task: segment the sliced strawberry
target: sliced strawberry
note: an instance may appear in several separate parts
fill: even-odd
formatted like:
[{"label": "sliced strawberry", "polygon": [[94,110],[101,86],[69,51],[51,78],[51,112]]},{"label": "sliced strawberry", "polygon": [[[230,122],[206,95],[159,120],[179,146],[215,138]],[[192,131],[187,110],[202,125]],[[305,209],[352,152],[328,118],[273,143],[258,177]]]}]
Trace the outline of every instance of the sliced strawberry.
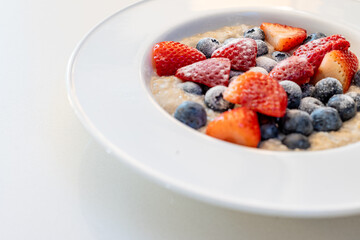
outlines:
[{"label": "sliced strawberry", "polygon": [[257,47],[256,41],[252,39],[248,38],[241,38],[232,41],[229,43],[221,47],[214,51],[211,57],[216,58],[222,57],[230,59],[231,63],[231,68],[234,70],[246,71],[255,66],[256,65]]},{"label": "sliced strawberry", "polygon": [[308,59],[309,63],[313,65],[315,71],[316,71],[325,55],[327,53],[333,50],[347,50],[350,46],[350,44],[343,36],[339,35],[333,35],[328,37],[322,38],[308,42],[308,43],[301,46],[295,51],[293,55],[306,57]]},{"label": "sliced strawberry", "polygon": [[257,115],[254,111],[244,107],[240,107],[223,113],[207,125],[206,134],[213,137],[223,140],[241,145],[252,147],[257,147],[258,144],[261,138],[260,128],[259,125]]},{"label": "sliced strawberry", "polygon": [[307,35],[306,30],[299,28],[294,27],[280,24],[276,23],[266,23],[266,22],[261,24],[260,28],[264,31],[265,35],[265,39],[273,46],[276,51],[286,51],[290,50],[299,45],[306,39]]},{"label": "sliced strawberry", "polygon": [[284,89],[278,82],[267,75],[257,72],[246,72],[238,77],[238,78],[232,81],[227,89],[223,94],[224,99],[230,102],[244,106],[263,114],[270,116],[277,117],[281,117],[285,115],[287,104],[287,95]]},{"label": "sliced strawberry", "polygon": [[193,63],[199,61],[206,59],[205,55],[196,49],[188,46],[184,44],[177,42],[170,41],[166,41],[155,44],[152,51],[152,62],[157,74],[160,76],[165,76],[174,75],[177,69],[182,67]]},{"label": "sliced strawberry", "polygon": [[190,81],[200,83],[205,85],[209,87],[213,87],[219,85],[228,86],[228,82],[230,70],[230,60],[226,58],[212,58],[203,60],[181,68],[177,70],[175,76],[179,78],[184,81]]},{"label": "sliced strawberry", "polygon": [[269,74],[270,77],[278,81],[288,80],[296,82],[299,86],[310,81],[310,77],[314,76],[314,71],[312,65],[309,63],[305,57],[292,56],[278,63],[272,70]]},{"label": "sliced strawberry", "polygon": [[355,54],[348,50],[343,51],[337,50],[333,50],[325,55],[319,67],[317,72],[312,80],[314,84],[326,77],[332,77],[338,79],[342,83],[343,87],[343,91],[345,92],[349,89],[352,79],[358,68],[359,64],[358,59]]}]

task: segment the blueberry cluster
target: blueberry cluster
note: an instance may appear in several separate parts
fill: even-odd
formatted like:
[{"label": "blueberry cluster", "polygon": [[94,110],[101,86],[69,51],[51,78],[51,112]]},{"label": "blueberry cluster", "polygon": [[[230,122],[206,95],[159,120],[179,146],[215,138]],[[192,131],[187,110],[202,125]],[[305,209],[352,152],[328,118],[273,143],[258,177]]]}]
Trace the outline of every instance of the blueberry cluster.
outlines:
[{"label": "blueberry cluster", "polygon": [[[267,116],[258,117],[261,125],[262,140],[266,140],[272,138],[276,138],[282,141],[282,143],[291,149],[306,149],[310,147],[310,143],[308,137],[313,131],[335,131],[339,130],[344,122],[354,117],[360,109],[360,93],[351,92],[343,94],[342,84],[337,79],[328,77],[321,80],[314,85],[308,83],[300,86],[293,82],[289,81],[284,81],[280,82],[288,96],[288,108],[284,117],[275,120],[271,118],[267,121],[262,120]],[[353,82],[356,81],[356,75]]]}]

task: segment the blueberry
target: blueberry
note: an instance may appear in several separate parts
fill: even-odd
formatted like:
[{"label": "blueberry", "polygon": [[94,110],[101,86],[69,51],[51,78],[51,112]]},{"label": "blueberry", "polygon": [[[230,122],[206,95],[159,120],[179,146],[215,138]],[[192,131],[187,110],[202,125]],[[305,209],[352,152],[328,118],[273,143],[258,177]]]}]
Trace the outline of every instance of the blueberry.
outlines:
[{"label": "blueberry", "polygon": [[264,41],[260,40],[255,40],[257,45],[257,55],[258,57],[264,55],[268,53],[268,47],[266,43]]},{"label": "blueberry", "polygon": [[274,68],[277,63],[276,61],[268,57],[262,56],[257,58],[256,59],[256,66],[264,68],[267,72],[269,72]]},{"label": "blueberry", "polygon": [[263,29],[262,31],[259,27],[255,27],[250,29],[249,29],[244,32],[244,37],[247,38],[251,38],[255,40],[263,40],[264,42],[265,38],[265,35],[263,31]]},{"label": "blueberry", "polygon": [[274,51],[271,56],[272,56],[273,59],[277,62],[279,62],[291,56],[292,55],[286,52]]},{"label": "blueberry", "polygon": [[176,111],[175,109],[174,117],[183,123],[195,129],[198,129],[206,125],[207,119],[207,115],[205,110],[203,106],[198,103],[190,101],[185,101],[177,107]]},{"label": "blueberry", "polygon": [[349,92],[344,95],[346,95],[352,97],[355,102],[356,107],[357,111],[360,111],[360,93],[353,92]]},{"label": "blueberry", "polygon": [[322,38],[326,37],[326,35],[325,34],[320,32],[315,32],[317,33],[313,33],[307,36],[307,37],[302,44],[305,44],[311,41]]},{"label": "blueberry", "polygon": [[293,109],[299,107],[302,95],[302,93],[301,89],[299,85],[292,81],[285,80],[278,83],[284,88],[284,89],[287,94],[288,100],[287,108]]},{"label": "blueberry", "polygon": [[324,104],[319,100],[315,98],[311,97],[306,97],[302,99],[301,98],[300,106],[299,104],[299,109],[306,112],[310,114],[316,109],[320,107],[324,107]]},{"label": "blueberry", "polygon": [[306,83],[300,86],[302,91],[302,98],[309,97],[313,97],[314,92],[315,90],[315,86],[309,83]]},{"label": "blueberry", "polygon": [[245,72],[233,70],[230,70],[229,78],[231,78],[235,76],[238,76],[244,73]]},{"label": "blueberry", "polygon": [[268,73],[264,68],[260,67],[253,67],[251,68],[247,71],[254,72],[259,72],[264,74],[267,75]]},{"label": "blueberry", "polygon": [[341,83],[337,79],[329,77],[325,78],[316,83],[315,87],[314,94],[313,96],[321,101],[325,104],[333,95],[338,94],[342,94],[343,92],[343,88]]},{"label": "blueberry", "polygon": [[229,38],[225,40],[222,45],[223,46],[228,44],[234,40],[238,40],[240,38]]},{"label": "blueberry", "polygon": [[352,80],[352,83],[356,86],[360,87],[360,70],[358,70],[355,74]]},{"label": "blueberry", "polygon": [[272,138],[277,138],[278,136],[278,132],[279,132],[277,127],[276,124],[272,124],[268,123],[268,124],[261,125],[260,128],[261,134],[261,138],[262,140],[266,140]]},{"label": "blueberry", "polygon": [[309,114],[306,112],[300,110],[294,109],[290,110],[287,110],[285,115],[281,121],[281,127],[282,131],[286,134],[293,133],[300,133],[304,135],[310,135],[313,131],[312,120]]},{"label": "blueberry", "polygon": [[342,121],[337,110],[333,108],[329,107],[322,107],[315,109],[311,114],[314,130],[319,131],[335,131],[339,129],[342,125]]},{"label": "blueberry", "polygon": [[328,102],[327,105],[329,107],[335,108],[338,112],[343,122],[352,118],[356,115],[356,108],[355,101],[351,97],[344,94],[338,94],[331,97]]},{"label": "blueberry", "polygon": [[184,90],[186,92],[192,94],[198,95],[202,95],[203,93],[202,88],[197,84],[193,82],[187,81],[189,82],[186,82],[179,84],[180,88]]},{"label": "blueberry", "polygon": [[206,106],[215,111],[219,112],[223,112],[234,107],[234,104],[227,101],[223,98],[223,93],[227,88],[224,86],[219,86],[221,85],[217,86],[216,86],[209,89],[205,95],[205,102]]},{"label": "blueberry", "polygon": [[220,47],[220,45],[219,41],[214,38],[207,37],[207,38],[200,39],[196,46],[196,50],[197,49],[203,53],[207,58],[210,58],[212,54],[216,49]]},{"label": "blueberry", "polygon": [[297,133],[293,133],[288,135],[282,140],[282,143],[288,147],[290,149],[308,149],[311,145],[307,137],[301,134]]}]

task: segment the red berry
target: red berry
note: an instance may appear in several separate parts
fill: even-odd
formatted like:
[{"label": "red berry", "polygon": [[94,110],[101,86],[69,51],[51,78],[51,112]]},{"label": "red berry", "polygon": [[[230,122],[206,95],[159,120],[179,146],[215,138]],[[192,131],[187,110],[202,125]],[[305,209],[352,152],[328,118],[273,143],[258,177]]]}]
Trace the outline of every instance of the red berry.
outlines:
[{"label": "red berry", "polygon": [[213,137],[226,141],[246,146],[252,147],[256,147],[260,141],[261,137],[260,129],[258,119],[256,112],[244,107],[240,107],[223,113],[207,125],[206,134]]},{"label": "red berry", "polygon": [[307,58],[309,63],[313,65],[315,71],[317,69],[321,63],[322,59],[324,58],[325,54],[333,50],[347,50],[350,46],[350,44],[343,36],[339,35],[333,35],[331,36],[314,40],[307,43],[301,46],[295,51],[293,55],[298,56],[306,57]]},{"label": "red berry", "polygon": [[299,86],[310,81],[310,77],[314,76],[314,71],[312,66],[307,60],[305,57],[292,56],[278,63],[272,70],[269,74],[270,77],[278,81],[288,80],[296,82]]},{"label": "red berry", "polygon": [[177,77],[184,81],[190,81],[203,84],[207,86],[212,87],[219,85],[227,86],[229,77],[230,69],[230,60],[226,58],[211,58],[206,60],[200,61],[184,67],[178,69],[175,75]]},{"label": "red berry", "polygon": [[244,106],[263,114],[270,116],[277,117],[281,117],[285,115],[287,104],[287,95],[284,89],[278,82],[267,75],[257,72],[246,72],[238,77],[238,78],[232,81],[227,89],[223,94],[224,99],[230,102]]},{"label": "red berry", "polygon": [[193,63],[199,61],[206,59],[205,55],[196,49],[188,46],[184,44],[177,42],[170,41],[166,41],[155,44],[152,51],[152,62],[157,74],[160,76],[165,76],[174,75],[178,69],[182,67]]},{"label": "red berry", "polygon": [[222,47],[221,47],[214,51],[211,57],[214,58],[226,58],[230,59],[231,63],[231,69],[243,71],[247,71],[248,70],[256,65],[257,47],[256,41],[252,39],[248,38],[241,38],[232,41]]}]

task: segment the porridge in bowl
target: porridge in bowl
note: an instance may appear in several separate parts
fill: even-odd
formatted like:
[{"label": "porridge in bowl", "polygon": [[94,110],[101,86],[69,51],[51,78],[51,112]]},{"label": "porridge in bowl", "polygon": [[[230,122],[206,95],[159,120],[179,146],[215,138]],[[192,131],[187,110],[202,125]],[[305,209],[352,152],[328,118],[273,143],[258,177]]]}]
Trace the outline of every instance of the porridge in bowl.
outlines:
[{"label": "porridge in bowl", "polygon": [[350,44],[342,35],[327,36],[322,33],[308,34],[305,29],[273,23],[262,23],[260,27],[244,25],[227,27],[186,38],[179,42],[168,41],[157,43],[153,49],[153,56],[154,75],[151,80],[151,90],[157,102],[170,114],[183,123],[207,135],[237,144],[271,150],[288,150],[293,149],[322,150],[346,145],[360,140],[360,106],[360,72],[358,72],[358,58],[349,50]]}]

